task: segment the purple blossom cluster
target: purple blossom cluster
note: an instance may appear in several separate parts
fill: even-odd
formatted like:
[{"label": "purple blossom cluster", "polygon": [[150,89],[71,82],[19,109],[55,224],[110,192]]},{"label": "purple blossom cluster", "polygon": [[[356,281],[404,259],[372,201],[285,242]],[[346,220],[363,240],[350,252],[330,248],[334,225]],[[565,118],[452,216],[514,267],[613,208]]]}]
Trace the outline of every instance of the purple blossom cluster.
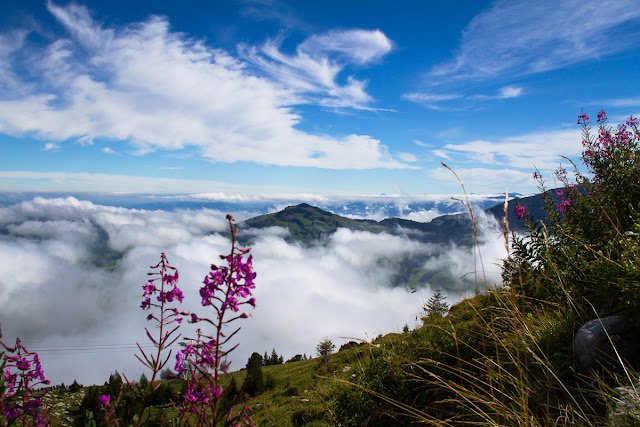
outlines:
[{"label": "purple blossom cluster", "polygon": [[[19,420],[24,424],[43,426],[50,424],[47,416],[50,408],[45,408],[41,399],[44,393],[35,391],[38,385],[49,385],[50,381],[45,378],[37,353],[28,351],[21,342],[20,338],[17,338],[15,347],[11,348],[2,343],[2,334],[0,329],[0,344],[7,352],[16,355],[7,355],[3,351],[0,355],[4,359],[2,363],[3,369],[0,385],[0,407],[2,414],[1,419],[10,424],[10,420]],[[33,422],[28,422],[29,417]]]},{"label": "purple blossom cluster", "polygon": [[[612,160],[617,161],[622,160],[620,157],[624,150],[636,147],[640,141],[640,133],[638,130],[638,120],[632,116],[627,120],[625,124],[619,124],[615,130],[607,125],[607,116],[605,111],[601,110],[598,114],[598,135],[596,139],[583,137],[583,145],[585,149],[583,153],[583,159],[585,163],[590,166],[606,164]],[[588,124],[592,122],[580,121],[581,114],[578,121],[585,129],[585,134],[588,134]]]},{"label": "purple blossom cluster", "polygon": [[526,219],[526,218],[529,214],[529,213],[525,206],[518,204],[516,204],[515,209],[514,208],[515,212],[517,218],[521,220]]},{"label": "purple blossom cluster", "polygon": [[567,211],[568,206],[570,206],[572,201],[565,199],[556,204],[556,208],[558,212],[562,213],[566,213]]},{"label": "purple blossom cluster", "polygon": [[[215,306],[220,318],[228,308],[235,312],[239,311],[239,305],[249,304],[255,308],[255,298],[247,298],[252,295],[250,291],[256,287],[253,283],[256,275],[252,268],[252,257],[250,254],[246,262],[243,262],[243,255],[241,254],[233,254],[224,258],[227,262],[228,266],[221,267],[211,264],[211,271],[203,280],[204,285],[200,290],[200,294],[203,306]],[[217,301],[220,303],[219,307],[215,305]],[[246,253],[246,249],[241,252]]]}]

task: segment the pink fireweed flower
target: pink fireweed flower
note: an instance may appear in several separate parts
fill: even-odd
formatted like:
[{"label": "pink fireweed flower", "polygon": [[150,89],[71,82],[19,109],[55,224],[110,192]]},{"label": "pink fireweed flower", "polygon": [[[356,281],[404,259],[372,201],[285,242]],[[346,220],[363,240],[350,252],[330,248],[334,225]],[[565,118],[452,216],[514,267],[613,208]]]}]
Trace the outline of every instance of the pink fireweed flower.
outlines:
[{"label": "pink fireweed flower", "polygon": [[591,122],[588,115],[584,113],[578,116],[578,119],[577,124],[586,125],[591,123]]},{"label": "pink fireweed flower", "polygon": [[19,370],[26,371],[24,370],[29,370],[31,366],[30,362],[28,360],[22,359],[24,360],[18,360],[16,364],[16,366]]},{"label": "pink fireweed flower", "polygon": [[144,291],[143,296],[146,296],[151,295],[157,291],[157,288],[152,283],[148,282],[143,286]]},{"label": "pink fireweed flower", "polygon": [[35,389],[39,384],[47,385],[51,383],[46,379],[42,370],[39,357],[36,353],[28,351],[21,342],[20,338],[16,338],[16,344],[14,348],[7,347],[1,340],[2,334],[0,329],[0,345],[10,353],[15,353],[15,356],[3,355],[5,368],[2,373],[4,385],[0,407],[5,418],[24,420],[24,416],[30,416],[33,420],[33,425],[41,426],[50,425],[50,419],[45,419],[50,408],[46,409],[41,399],[45,392],[40,393]]},{"label": "pink fireweed flower", "polygon": [[564,192],[563,189],[557,189],[556,191],[556,195],[559,196],[563,196]]},{"label": "pink fireweed flower", "polygon": [[566,213],[567,207],[572,203],[568,200],[563,200],[555,206],[559,213]]},{"label": "pink fireweed flower", "polygon": [[515,211],[517,218],[521,220],[525,218],[529,213],[525,207],[525,206],[517,204],[515,208]]},{"label": "pink fireweed flower", "polygon": [[600,123],[605,122],[607,121],[607,117],[606,113],[603,108],[603,110],[600,111],[597,116],[597,122]]},{"label": "pink fireweed flower", "polygon": [[98,400],[98,408],[100,408],[104,407],[109,404],[110,400],[110,395],[101,395]]}]

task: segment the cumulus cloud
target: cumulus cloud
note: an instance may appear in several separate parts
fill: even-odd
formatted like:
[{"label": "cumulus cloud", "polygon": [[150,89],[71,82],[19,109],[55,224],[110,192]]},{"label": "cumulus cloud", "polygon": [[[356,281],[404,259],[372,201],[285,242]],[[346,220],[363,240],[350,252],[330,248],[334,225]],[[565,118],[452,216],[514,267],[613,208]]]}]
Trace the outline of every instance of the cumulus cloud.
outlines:
[{"label": "cumulus cloud", "polygon": [[[172,30],[166,18],[155,17],[123,27],[106,28],[93,20],[86,7],[72,4],[63,7],[49,2],[47,8],[66,31],[67,37],[53,41],[45,50],[31,55],[29,65],[37,80],[35,85],[25,84],[27,93],[7,88],[0,101],[0,132],[16,136],[31,136],[59,143],[69,140],[91,145],[96,138],[129,144],[140,154],[158,150],[187,150],[210,160],[224,162],[251,161],[265,164],[339,169],[404,168],[409,166],[394,159],[380,141],[370,136],[353,134],[338,138],[308,133],[296,128],[301,118],[291,107],[296,104],[315,102],[307,93],[318,95],[319,104],[355,108],[360,108],[371,99],[365,91],[365,82],[349,76],[345,85],[336,83],[336,73],[347,64],[363,65],[373,63],[391,49],[390,41],[379,31],[352,30],[313,36],[299,46],[299,57],[289,59],[279,54],[271,42],[270,52],[287,67],[286,78],[276,79],[266,70],[257,71],[245,60]],[[0,50],[0,61],[7,66],[6,75],[26,65],[16,60],[12,63]],[[334,58],[323,67],[323,58]]]},{"label": "cumulus cloud", "polygon": [[[104,206],[73,198],[35,199],[0,208],[0,269],[0,309],[3,332],[7,342],[19,335],[28,347],[41,352],[45,373],[55,382],[102,383],[115,368],[133,378],[139,376],[143,369],[133,355],[137,341],[146,345],[144,313],[140,311],[141,289],[151,265],[157,263],[161,252],[165,252],[173,265],[179,268],[181,287],[186,297],[183,309],[200,313],[198,289],[212,262],[219,263],[218,255],[228,253],[230,243],[224,232],[227,226],[223,213],[211,210],[148,211]],[[397,272],[398,260],[407,254],[440,254],[438,267],[456,265],[456,274],[472,267],[472,252],[457,248],[448,257],[436,248],[397,236],[339,229],[323,246],[306,247],[285,242],[286,230],[275,228],[249,233],[254,239],[252,252],[258,277],[255,294],[258,304],[238,336],[241,345],[231,356],[234,369],[242,367],[252,352],[276,349],[287,358],[299,353],[313,354],[315,344],[326,335],[339,345],[344,337],[373,337],[382,332],[399,331],[404,324],[413,325],[422,303],[420,296],[403,287],[390,287],[391,277]],[[108,255],[106,248],[120,253],[120,259],[114,269],[98,268],[95,257]],[[185,335],[194,331],[187,325]],[[452,295],[449,303],[460,297]]]}]

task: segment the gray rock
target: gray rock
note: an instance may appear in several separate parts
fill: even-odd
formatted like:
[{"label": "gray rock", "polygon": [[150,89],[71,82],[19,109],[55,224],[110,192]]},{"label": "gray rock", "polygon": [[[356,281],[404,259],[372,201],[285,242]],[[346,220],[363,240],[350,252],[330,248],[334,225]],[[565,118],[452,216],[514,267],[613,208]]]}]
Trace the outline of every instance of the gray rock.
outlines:
[{"label": "gray rock", "polygon": [[574,353],[576,368],[581,369],[589,369],[597,366],[597,362],[608,356],[614,356],[613,345],[617,345],[627,333],[628,325],[624,316],[611,316],[592,320],[584,324],[576,333],[574,339]]},{"label": "gray rock", "polygon": [[638,382],[633,383],[635,384],[624,387],[617,387],[614,389],[616,394],[614,398],[614,407],[607,417],[608,425],[614,427],[620,427],[640,424],[640,397],[638,393],[640,392],[640,383]]}]

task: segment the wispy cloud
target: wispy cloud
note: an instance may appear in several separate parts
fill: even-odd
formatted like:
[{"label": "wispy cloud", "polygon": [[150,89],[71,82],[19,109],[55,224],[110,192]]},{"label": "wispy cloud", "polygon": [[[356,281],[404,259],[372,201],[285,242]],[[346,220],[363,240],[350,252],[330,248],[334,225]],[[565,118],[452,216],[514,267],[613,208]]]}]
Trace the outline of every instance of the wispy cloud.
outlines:
[{"label": "wispy cloud", "polygon": [[[353,134],[338,138],[304,132],[295,127],[302,117],[292,111],[291,105],[309,102],[308,93],[318,95],[321,103],[334,106],[360,108],[370,101],[363,82],[349,75],[345,84],[336,84],[335,75],[346,65],[363,66],[377,61],[391,49],[391,43],[381,31],[349,30],[310,37],[299,46],[298,54],[292,57],[281,54],[273,41],[253,56],[263,58],[266,67],[282,77],[276,80],[264,77],[264,70],[254,74],[245,60],[171,30],[166,18],[152,17],[145,21],[118,28],[106,28],[93,20],[86,7],[72,4],[63,7],[48,2],[47,7],[67,32],[68,37],[54,41],[29,59],[38,86],[23,85],[30,90],[25,94],[7,89],[0,103],[0,132],[15,136],[29,135],[56,142],[70,139],[89,144],[98,138],[130,144],[142,154],[159,149],[176,150],[191,146],[201,157],[220,162],[250,161],[265,164],[340,169],[389,168],[411,167],[393,158],[381,141],[366,135]],[[14,78],[12,72],[26,64],[9,61],[0,53],[5,80]],[[39,46],[28,46],[36,52]]]},{"label": "wispy cloud", "polygon": [[307,102],[332,107],[363,109],[375,109],[369,105],[374,100],[366,91],[366,82],[359,80],[352,76],[347,76],[345,85],[338,83],[338,77],[350,65],[364,66],[381,60],[392,48],[392,42],[379,30],[372,30],[352,29],[354,30],[333,31],[320,35],[313,35],[297,46],[295,54],[287,55],[281,52],[282,37],[267,41],[261,48],[240,46],[244,57],[286,87],[294,89]]},{"label": "wispy cloud", "polygon": [[519,97],[525,94],[524,88],[517,86],[510,85],[501,87],[497,93],[491,95],[483,94],[462,95],[458,93],[448,94],[436,94],[424,92],[414,92],[403,95],[404,99],[421,104],[430,109],[435,110],[444,110],[449,111],[462,110],[470,107],[475,102],[482,101],[506,99]]},{"label": "wispy cloud", "polygon": [[406,153],[402,152],[401,153],[397,153],[396,156],[403,161],[409,163],[415,162],[419,159],[416,156],[410,153]]},{"label": "wispy cloud", "polygon": [[630,98],[621,98],[611,99],[589,103],[592,105],[608,106],[617,107],[640,107],[640,97],[632,97]]},{"label": "wispy cloud", "polygon": [[467,79],[476,80],[489,80],[529,74],[563,68],[570,65],[635,48],[640,34],[640,11],[635,0],[625,0],[604,2],[597,0],[574,0],[562,1],[542,0],[534,2],[523,0],[498,0],[488,9],[475,17],[463,31],[461,44],[451,61],[434,66],[429,73],[431,82],[440,83]]},{"label": "wispy cloud", "polygon": [[54,143],[45,143],[44,147],[43,148],[44,151],[56,151],[60,149],[60,147],[58,144]]}]

